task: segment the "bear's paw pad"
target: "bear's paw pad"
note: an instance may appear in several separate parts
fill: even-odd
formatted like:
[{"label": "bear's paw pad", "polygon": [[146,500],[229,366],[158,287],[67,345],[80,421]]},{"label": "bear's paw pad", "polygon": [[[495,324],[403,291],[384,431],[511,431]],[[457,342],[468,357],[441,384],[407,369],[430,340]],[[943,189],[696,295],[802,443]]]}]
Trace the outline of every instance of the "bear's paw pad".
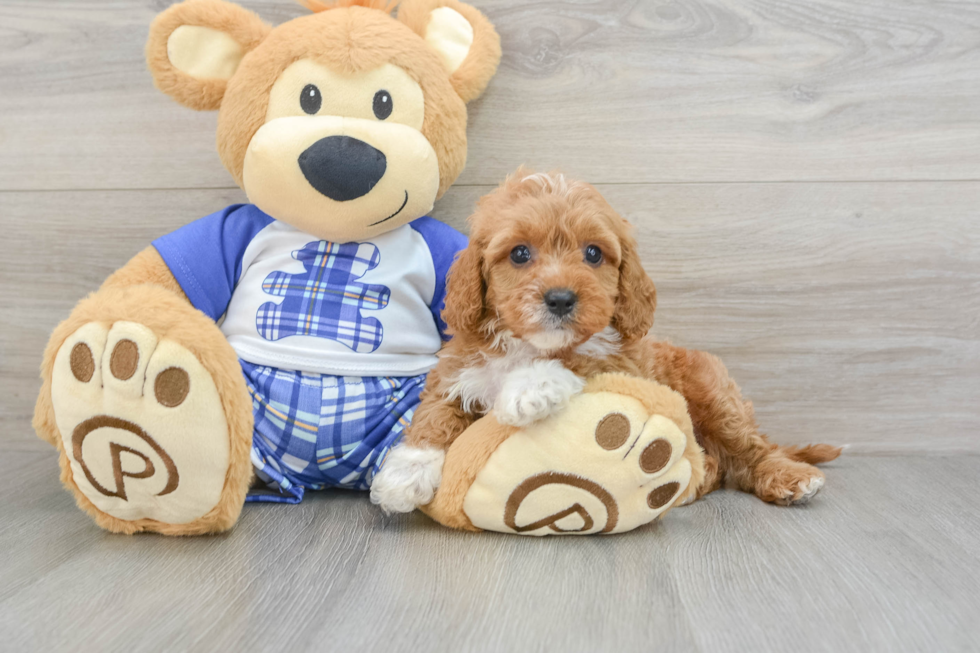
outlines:
[{"label": "bear's paw pad", "polygon": [[119,322],[109,325],[94,322],[85,325],[68,338],[57,353],[52,379],[52,401],[65,455],[69,461],[73,484],[98,510],[121,520],[151,519],[170,524],[185,524],[202,517],[219,503],[229,464],[229,435],[222,405],[214,380],[190,351],[170,340],[158,338],[148,327],[132,322]]},{"label": "bear's paw pad", "polygon": [[563,413],[516,432],[500,445],[476,477],[465,498],[463,509],[474,526],[487,530],[532,535],[610,533],[627,531],[654,520],[671,507],[688,487],[693,469],[684,454],[688,439],[676,424],[662,415],[649,415],[637,399],[602,392],[577,395]]}]

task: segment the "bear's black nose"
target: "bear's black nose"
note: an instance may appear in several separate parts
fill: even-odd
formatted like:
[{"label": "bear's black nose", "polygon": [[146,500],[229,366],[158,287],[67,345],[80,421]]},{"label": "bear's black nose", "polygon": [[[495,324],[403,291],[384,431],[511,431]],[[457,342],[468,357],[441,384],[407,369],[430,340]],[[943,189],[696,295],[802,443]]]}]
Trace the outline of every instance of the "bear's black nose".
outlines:
[{"label": "bear's black nose", "polygon": [[548,308],[549,312],[557,317],[562,318],[571,313],[574,308],[577,301],[577,296],[572,290],[565,288],[549,289],[543,296],[544,301]]},{"label": "bear's black nose", "polygon": [[341,202],[359,198],[370,192],[386,172],[386,157],[381,151],[362,141],[348,136],[331,136],[318,140],[299,156],[298,163],[306,179],[317,191],[333,200]]}]

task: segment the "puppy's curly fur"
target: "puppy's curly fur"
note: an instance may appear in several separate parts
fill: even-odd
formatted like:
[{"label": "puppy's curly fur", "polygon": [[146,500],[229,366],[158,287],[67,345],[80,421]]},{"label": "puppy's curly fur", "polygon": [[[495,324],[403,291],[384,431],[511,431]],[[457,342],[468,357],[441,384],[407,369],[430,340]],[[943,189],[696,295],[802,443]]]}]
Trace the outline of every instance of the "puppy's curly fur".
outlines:
[{"label": "puppy's curly fur", "polygon": [[[430,373],[422,401],[403,443],[394,449],[386,465],[398,470],[401,485],[388,484],[384,468],[372,488],[372,500],[391,510],[408,510],[412,502],[426,503],[436,488],[424,481],[433,476],[417,465],[418,450],[444,451],[473,421],[492,410],[500,421],[521,426],[561,409],[568,397],[581,389],[583,380],[599,373],[618,371],[655,380],[681,393],[686,399],[700,441],[706,452],[705,475],[697,490],[698,498],[724,484],[755,494],[766,501],[784,505],[807,502],[824,483],[824,474],[812,465],[837,458],[841,449],[821,444],[801,448],[776,446],[758,431],[750,401],[745,400],[720,359],[708,353],[676,347],[648,336],[656,305],[656,288],[642,267],[631,228],[590,184],[570,181],[560,174],[535,174],[522,168],[480,201],[471,223],[470,244],[450,270],[444,317],[454,337],[441,352],[438,366]],[[566,313],[549,304],[549,291],[570,292],[574,306]]]}]

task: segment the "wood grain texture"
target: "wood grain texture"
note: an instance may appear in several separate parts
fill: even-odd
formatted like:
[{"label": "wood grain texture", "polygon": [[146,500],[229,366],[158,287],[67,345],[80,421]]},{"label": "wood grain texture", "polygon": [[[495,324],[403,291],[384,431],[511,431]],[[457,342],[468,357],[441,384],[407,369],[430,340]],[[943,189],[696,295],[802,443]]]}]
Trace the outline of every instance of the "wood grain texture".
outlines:
[{"label": "wood grain texture", "polygon": [[22,453],[0,459],[0,547],[6,554],[0,569],[0,631],[9,650],[90,651],[226,650],[483,651],[643,652],[656,651],[967,651],[980,647],[977,628],[980,540],[980,521],[974,508],[973,481],[980,472],[980,458],[846,457],[827,467],[828,486],[805,508],[775,508],[748,495],[723,491],[635,532],[609,537],[533,539],[493,534],[475,535],[448,531],[419,515],[384,517],[361,493],[314,492],[299,506],[250,505],[235,530],[222,537],[176,539],[109,535],[96,528],[58,485],[53,455]]},{"label": "wood grain texture", "polygon": [[[588,2],[475,1],[498,27],[505,54],[499,75],[471,110],[470,162],[459,183],[494,184],[521,162],[547,168],[558,164],[596,182],[943,179],[977,179],[980,153],[980,5],[942,0],[919,2],[815,0],[802,4],[793,0],[595,0]],[[0,189],[182,188],[231,186],[214,149],[215,116],[185,110],[154,90],[142,56],[147,26],[167,0],[51,0],[3,0],[0,4]],[[304,12],[293,2],[242,1],[273,24]]]},{"label": "wood grain texture", "polygon": [[[980,451],[980,219],[980,182],[858,183],[600,185],[611,204],[636,225],[642,257],[660,292],[655,334],[682,345],[710,350],[722,356],[755,405],[763,429],[784,444],[820,441],[854,445],[859,451]],[[0,412],[13,420],[0,439],[16,449],[42,450],[27,425],[39,383],[36,371],[47,335],[79,299],[153,239],[205,213],[244,199],[239,191],[211,190],[166,191],[0,192],[0,213],[12,221],[0,249],[0,303],[10,308],[0,314]],[[452,188],[434,215],[462,229],[476,199],[490,187]]]}]

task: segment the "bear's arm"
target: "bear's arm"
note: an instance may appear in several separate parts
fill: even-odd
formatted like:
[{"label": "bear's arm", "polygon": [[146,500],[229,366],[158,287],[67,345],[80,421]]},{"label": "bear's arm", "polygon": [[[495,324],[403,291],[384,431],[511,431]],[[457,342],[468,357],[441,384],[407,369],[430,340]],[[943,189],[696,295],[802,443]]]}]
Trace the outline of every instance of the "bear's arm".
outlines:
[{"label": "bear's arm", "polygon": [[175,293],[187,301],[187,297],[180,285],[155,247],[150,245],[136,255],[122,267],[108,277],[103,284],[101,288],[122,288],[145,284],[150,284],[162,287]]}]

